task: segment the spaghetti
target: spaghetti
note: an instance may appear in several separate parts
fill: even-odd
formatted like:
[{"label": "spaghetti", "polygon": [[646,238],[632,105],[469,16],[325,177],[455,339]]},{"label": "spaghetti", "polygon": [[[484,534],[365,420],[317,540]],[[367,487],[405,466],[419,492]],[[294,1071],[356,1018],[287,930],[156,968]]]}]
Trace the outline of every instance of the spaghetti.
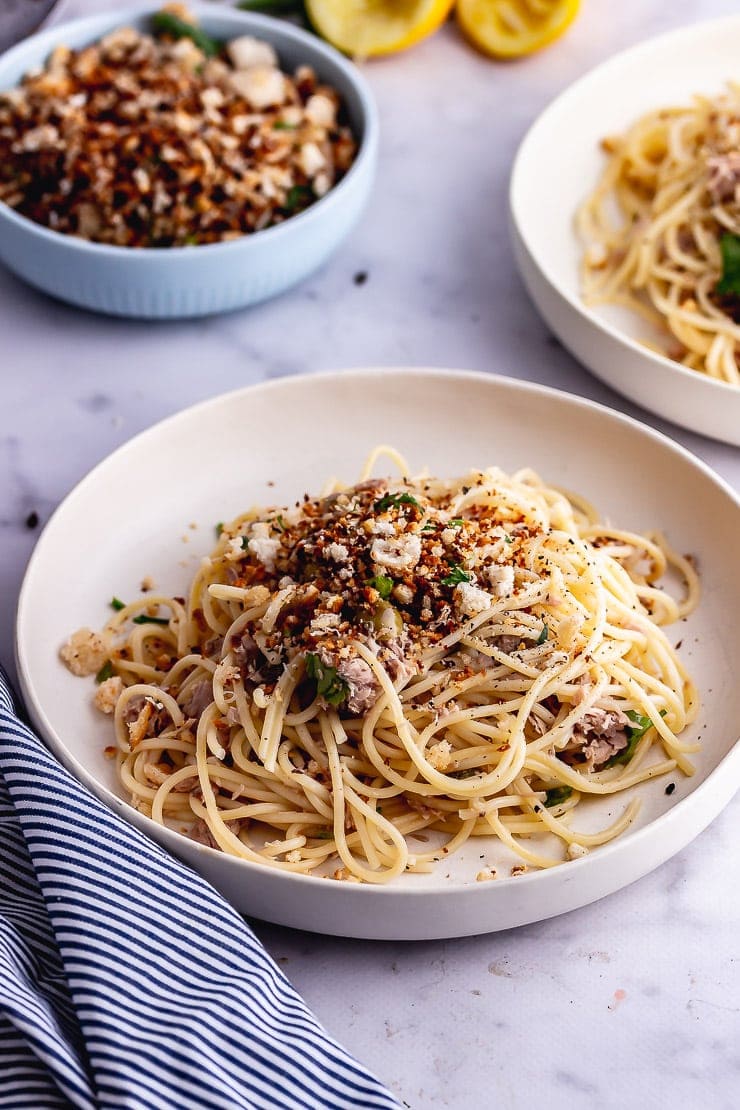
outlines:
[{"label": "spaghetti", "polygon": [[609,158],[598,185],[579,211],[576,224],[585,250],[582,270],[584,299],[589,305],[614,304],[633,310],[657,327],[664,337],[659,352],[716,380],[740,386],[740,265],[740,157],[740,85],[730,85],[725,93],[715,98],[696,96],[690,105],[653,111],[639,119],[622,136],[602,142]]},{"label": "spaghetti", "polygon": [[[408,871],[428,871],[474,836],[496,837],[527,865],[547,867],[610,840],[630,826],[640,803],[633,798],[614,823],[596,834],[573,827],[583,798],[620,793],[677,768],[688,775],[695,746],[678,738],[697,713],[697,693],[661,628],[693,609],[698,597],[697,577],[690,562],[670,551],[662,537],[638,535],[603,524],[585,501],[547,486],[529,469],[510,476],[493,467],[458,479],[410,478],[403,458],[385,447],[374,453],[358,486],[336,486],[287,507],[251,511],[222,527],[216,548],[198,570],[187,599],[147,595],[117,611],[100,635],[81,629],[61,651],[77,674],[101,665],[97,703],[114,714],[118,774],[128,797],[141,812],[225,852],[287,870],[383,884]],[[402,477],[396,480],[369,477],[383,451],[397,461]],[[657,583],[671,569],[684,580],[684,600],[676,601]]]}]

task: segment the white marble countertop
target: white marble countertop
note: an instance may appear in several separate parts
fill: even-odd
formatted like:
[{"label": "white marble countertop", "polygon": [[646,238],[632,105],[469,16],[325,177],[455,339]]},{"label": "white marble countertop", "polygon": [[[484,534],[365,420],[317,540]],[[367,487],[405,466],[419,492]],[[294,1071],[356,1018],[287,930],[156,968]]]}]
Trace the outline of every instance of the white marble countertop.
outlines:
[{"label": "white marble countertop", "polygon": [[[506,231],[506,183],[512,155],[527,126],[557,92],[605,56],[650,35],[697,19],[737,12],[737,0],[584,0],[583,12],[568,36],[551,50],[518,65],[494,65],[471,52],[450,27],[409,54],[365,67],[381,106],[382,150],[377,189],[363,223],[323,271],[286,296],[250,311],[194,323],[150,324],[99,318],[56,303],[0,273],[0,659],[11,668],[13,618],[18,588],[35,536],[26,519],[36,512],[42,524],[75,482],[110,450],[152,422],[199,399],[266,378],[357,365],[437,365],[494,371],[541,381],[606,403],[663,427],[740,488],[740,453],[648,418],[591,377],[547,333],[514,272]],[[512,932],[449,942],[398,944],[335,940],[258,924],[257,931],[326,1025],[384,1078],[408,1107],[518,1110],[534,1105],[570,1109],[703,1106],[728,1110],[740,1102],[740,902],[736,842],[740,798],[687,850],[634,886],[581,911]],[[114,4],[65,0],[59,18]]]}]

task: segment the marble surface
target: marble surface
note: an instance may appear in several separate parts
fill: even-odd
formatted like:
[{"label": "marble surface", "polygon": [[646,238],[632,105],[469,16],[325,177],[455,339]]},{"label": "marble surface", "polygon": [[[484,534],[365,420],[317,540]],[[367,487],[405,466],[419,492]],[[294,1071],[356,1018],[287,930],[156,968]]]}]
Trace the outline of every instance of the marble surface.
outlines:
[{"label": "marble surface", "polygon": [[[530,378],[605,402],[661,426],[594,380],[547,334],[514,273],[505,224],[507,176],[512,155],[529,122],[563,87],[611,52],[672,26],[737,11],[737,0],[620,0],[589,0],[568,37],[549,51],[517,65],[494,65],[472,53],[450,27],[408,55],[366,66],[380,105],[383,133],[379,183],[362,225],[323,271],[289,294],[257,309],[204,322],[156,325],[99,318],[50,301],[0,270],[0,659],[10,667],[16,594],[36,535],[32,513],[43,524],[59,501],[96,462],[142,428],[196,400],[265,378],[350,366],[418,364],[466,367]],[[694,1107],[728,1110],[738,1105],[740,1081],[740,896],[736,846],[739,798],[693,845],[649,877],[596,905],[545,923],[487,937],[412,945],[343,941],[257,925],[257,931],[327,1026],[383,1077],[408,1107],[488,1108]],[[667,426],[666,430],[740,488],[740,452]],[[94,10],[104,3],[65,0],[56,18]]]}]

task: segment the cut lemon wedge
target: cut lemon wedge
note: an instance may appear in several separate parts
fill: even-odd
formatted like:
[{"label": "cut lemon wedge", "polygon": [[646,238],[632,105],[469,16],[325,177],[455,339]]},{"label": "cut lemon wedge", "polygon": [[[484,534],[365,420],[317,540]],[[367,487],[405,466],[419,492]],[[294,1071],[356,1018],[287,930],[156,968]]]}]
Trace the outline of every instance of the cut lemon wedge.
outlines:
[{"label": "cut lemon wedge", "polygon": [[466,37],[480,50],[495,57],[513,58],[529,54],[546,46],[562,35],[577,15],[581,0],[458,0],[457,7],[458,22]]},{"label": "cut lemon wedge", "polygon": [[447,19],[455,0],[306,0],[306,8],[310,21],[319,34],[345,53],[358,57],[367,57],[394,53],[408,48],[434,32]]}]

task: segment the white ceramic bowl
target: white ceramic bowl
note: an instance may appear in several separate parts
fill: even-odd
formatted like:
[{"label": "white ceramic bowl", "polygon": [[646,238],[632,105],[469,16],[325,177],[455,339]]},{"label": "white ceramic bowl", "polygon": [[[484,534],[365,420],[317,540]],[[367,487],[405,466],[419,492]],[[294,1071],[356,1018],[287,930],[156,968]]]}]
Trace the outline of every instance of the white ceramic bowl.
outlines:
[{"label": "white ceramic bowl", "polygon": [[711,379],[647,349],[638,341],[646,335],[646,325],[635,314],[608,306],[590,309],[581,302],[579,268],[582,249],[574,230],[575,211],[595,185],[605,160],[598,143],[606,135],[618,133],[646,112],[661,106],[688,102],[694,93],[718,93],[730,78],[737,78],[740,49],[740,17],[734,17],[697,24],[658,37],[608,60],[571,86],[541,114],[522,142],[513,167],[510,190],[510,214],[515,255],[527,289],[552,330],[585,366],[615,389],[647,409],[688,429],[740,446],[740,388]]},{"label": "white ceramic bowl", "polygon": [[[206,402],[148,430],[114,453],[73,490],[42,533],[25,576],[18,609],[16,662],[31,718],[62,762],[108,805],[202,873],[243,912],[290,926],[334,934],[373,938],[428,939],[510,928],[584,905],[637,879],[687,844],[721,810],[738,786],[740,697],[735,665],[740,589],[735,556],[740,547],[739,499],[705,466],[667,438],[603,407],[531,384],[463,372],[375,370],[281,380]],[[320,488],[331,474],[352,482],[369,450],[380,441],[396,444],[416,470],[426,464],[439,475],[462,473],[473,465],[534,466],[546,480],[583,493],[615,521],[637,530],[662,526],[677,549],[697,554],[705,592],[700,608],[674,631],[685,663],[698,684],[704,705],[690,736],[702,736],[695,778],[674,777],[676,791],[667,797],[664,778],[639,787],[643,809],[629,833],[583,858],[546,871],[479,884],[474,877],[483,866],[497,866],[506,877],[513,861],[496,841],[477,839],[431,875],[404,875],[386,888],[288,874],[213,851],[151,822],[124,801],[103,747],[111,742],[112,726],[92,705],[93,684],[70,675],[58,658],[58,647],[79,625],[101,626],[110,614],[108,598],[137,596],[142,578],[150,573],[161,590],[180,593],[214,542],[213,522],[229,519],[253,503],[283,503]],[[581,803],[578,828],[601,827],[617,812],[609,798]]]},{"label": "white ceramic bowl", "polygon": [[[193,317],[227,311],[253,304],[283,292],[322,265],[350,231],[363,210],[374,182],[378,142],[378,121],[373,96],[358,69],[327,44],[288,23],[224,7],[194,3],[189,5],[204,30],[219,40],[249,33],[273,44],[284,68],[291,70],[299,64],[310,64],[321,78],[339,90],[359,146],[358,157],[342,181],[308,209],[277,226],[231,241],[188,248],[132,249],[93,243],[40,226],[0,202],[0,259],[20,277],[48,293],[82,307],[116,315],[149,318]],[[148,17],[162,5],[150,4],[145,7],[110,12],[51,27],[16,46],[0,58],[0,88],[14,87],[29,68],[42,64],[58,42],[75,48],[96,41],[114,28],[125,25],[147,26]]]}]

